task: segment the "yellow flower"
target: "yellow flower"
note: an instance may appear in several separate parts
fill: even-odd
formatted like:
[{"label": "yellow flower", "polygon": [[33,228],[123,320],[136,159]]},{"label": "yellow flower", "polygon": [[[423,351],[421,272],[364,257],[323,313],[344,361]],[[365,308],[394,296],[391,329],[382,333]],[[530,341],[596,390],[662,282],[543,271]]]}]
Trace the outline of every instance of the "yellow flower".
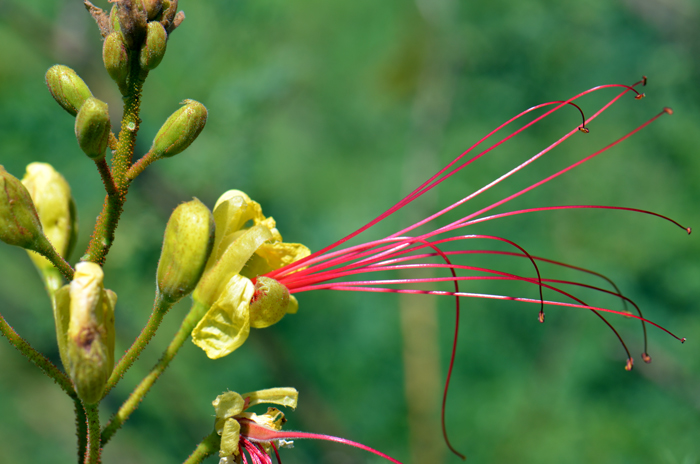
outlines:
[{"label": "yellow flower", "polygon": [[[283,387],[256,391],[242,395],[235,392],[227,392],[220,395],[212,402],[216,412],[215,428],[217,433],[221,436],[220,457],[225,458],[239,455],[241,446],[250,452],[254,448],[260,449],[249,440],[246,431],[251,422],[273,431],[279,431],[286,420],[283,413],[276,408],[268,408],[267,412],[261,415],[250,412],[245,412],[247,408],[259,404],[275,404],[296,409],[299,394],[296,389],[289,387]],[[276,446],[284,446],[292,443],[281,440]],[[269,453],[269,443],[265,443],[261,446]],[[253,441],[258,441],[253,437]]]},{"label": "yellow flower", "polygon": [[309,255],[309,249],[302,244],[284,243],[273,218],[264,216],[260,205],[239,190],[230,190],[220,197],[214,208],[214,219],[216,227],[214,245],[203,275],[192,295],[195,302],[209,309],[192,332],[193,342],[205,351],[208,357],[215,359],[227,355],[242,345],[247,338],[251,327],[264,328],[277,322],[287,313],[295,313],[299,305],[295,298],[289,294],[285,287],[268,278],[256,279],[261,275],[290,264]]}]

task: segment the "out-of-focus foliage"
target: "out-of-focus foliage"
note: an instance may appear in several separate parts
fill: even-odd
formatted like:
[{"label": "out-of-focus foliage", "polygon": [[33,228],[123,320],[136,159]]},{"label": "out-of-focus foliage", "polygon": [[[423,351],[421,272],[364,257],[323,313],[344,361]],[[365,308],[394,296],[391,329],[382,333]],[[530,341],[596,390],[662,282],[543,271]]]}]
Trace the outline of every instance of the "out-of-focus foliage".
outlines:
[{"label": "out-of-focus foliage", "polygon": [[[580,134],[499,189],[493,200],[540,179],[626,133],[667,105],[676,111],[589,164],[526,196],[517,204],[527,207],[572,203],[617,205],[651,209],[699,228],[700,62],[700,5],[692,0],[478,1],[383,0],[379,1],[181,0],[187,19],[168,42],[168,53],[145,85],[138,153],[143,154],[163,121],[188,97],[206,104],[210,121],[198,140],[182,155],[154,164],[133,186],[105,271],[105,285],[120,294],[116,314],[118,355],[136,338],[150,311],[162,232],[173,207],[196,196],[209,206],[228,188],[243,189],[274,217],[285,238],[318,249],[372,219],[427,176],[507,118],[537,103],[565,98],[597,84],[633,82],[648,75],[647,98],[639,102],[630,97],[594,122],[588,135]],[[652,365],[641,363],[640,324],[620,317],[610,318],[629,342],[638,361],[634,371],[624,372],[624,354],[607,328],[585,310],[549,309],[546,324],[537,324],[534,306],[510,302],[466,300],[455,374],[448,404],[448,426],[453,443],[475,463],[696,463],[700,458],[696,437],[700,426],[700,378],[698,296],[700,288],[699,240],[652,217],[614,212],[563,212],[532,215],[489,223],[471,230],[514,239],[532,253],[605,272],[656,321],[690,338],[684,347],[658,330],[650,329]],[[299,408],[288,415],[292,429],[334,434],[365,443],[404,461],[410,460],[397,297],[389,295],[319,292],[299,295],[300,313],[253,335],[234,355],[213,362],[189,342],[128,423],[105,450],[105,463],[170,463],[184,460],[213,425],[212,399],[225,390],[246,391],[285,385],[300,390]],[[46,69],[57,62],[74,68],[99,98],[109,103],[114,125],[119,120],[120,95],[101,64],[99,31],[77,0],[0,0],[0,163],[19,178],[30,161],[50,162],[70,183],[82,221],[75,259],[84,250],[105,194],[93,165],[81,153],[73,133],[73,120],[52,99],[42,80]],[[3,340],[0,345],[0,462],[75,462],[72,402]],[[0,250],[0,312],[34,346],[58,362],[51,310],[38,275],[23,250],[2,246]],[[430,202],[444,206],[498,176],[575,126],[580,118],[572,108],[501,148],[438,189]],[[188,308],[182,302],[171,311],[153,343],[102,406],[107,419],[157,359]],[[379,462],[378,458],[339,445],[304,442],[283,454],[284,462]],[[440,301],[442,371],[446,368],[453,320],[452,300]],[[534,295],[532,287],[479,286],[464,289]],[[504,259],[474,262],[527,273],[532,270]],[[557,279],[572,275],[544,266],[542,272]],[[594,97],[581,104],[589,114],[603,98]],[[593,297],[586,301],[619,308],[619,302]],[[398,218],[376,233],[394,231]],[[439,441],[440,430],[424,430]]]}]

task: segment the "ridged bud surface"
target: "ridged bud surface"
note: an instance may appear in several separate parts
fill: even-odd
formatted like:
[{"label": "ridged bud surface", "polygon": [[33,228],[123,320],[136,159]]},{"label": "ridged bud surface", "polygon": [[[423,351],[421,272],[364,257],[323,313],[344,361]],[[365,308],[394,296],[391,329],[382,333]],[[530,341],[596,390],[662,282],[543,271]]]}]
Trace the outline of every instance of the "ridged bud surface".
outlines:
[{"label": "ridged bud surface", "polygon": [[[27,189],[32,199],[39,217],[44,233],[61,257],[67,258],[74,246],[77,233],[77,219],[76,210],[70,187],[65,179],[48,163],[32,163],[27,166],[22,183]],[[40,270],[53,269],[53,264],[44,257],[30,251],[30,257]]]},{"label": "ridged bud surface", "polygon": [[82,262],[77,264],[74,280],[64,288],[68,288],[68,294],[62,289],[56,299],[57,328],[65,329],[67,320],[67,330],[65,334],[57,332],[59,339],[59,350],[63,345],[62,360],[67,364],[66,368],[75,386],[77,394],[85,403],[92,404],[100,401],[106,383],[114,367],[114,343],[115,339],[114,318],[114,308],[116,301],[116,295],[103,287],[104,274],[100,266],[90,262]]},{"label": "ridged bud surface", "polygon": [[54,65],[46,72],[46,83],[52,96],[66,111],[75,117],[85,100],[93,96],[88,87],[72,68],[62,65]]},{"label": "ridged bud surface", "polygon": [[105,39],[103,45],[103,62],[106,69],[111,78],[116,82],[123,94],[127,91],[127,80],[129,73],[129,62],[127,50],[121,32],[116,31],[109,34]]},{"label": "ridged bud surface", "polygon": [[41,223],[30,194],[20,180],[10,174],[0,164],[0,240],[9,244],[32,250],[37,250],[41,244],[46,242]]},{"label": "ridged bud surface", "polygon": [[154,20],[161,12],[163,4],[163,0],[139,0],[142,2],[148,18],[150,20]]},{"label": "ridged bud surface", "polygon": [[75,133],[80,147],[87,156],[96,160],[104,157],[109,140],[109,135],[111,131],[111,124],[107,104],[93,97],[85,101],[76,118],[75,125]]},{"label": "ridged bud surface", "polygon": [[157,275],[158,292],[168,301],[175,302],[192,292],[199,281],[213,247],[215,230],[213,216],[210,210],[199,200],[195,199],[177,207],[171,216],[166,227],[161,255],[158,266]]},{"label": "ridged bud surface", "polygon": [[254,328],[264,328],[272,325],[280,321],[287,312],[290,299],[290,295],[287,287],[277,281],[277,280],[263,276],[256,277],[255,292],[250,303],[250,325]]},{"label": "ridged bud surface", "polygon": [[160,129],[154,139],[151,152],[161,157],[168,157],[176,155],[186,149],[197,137],[205,126],[207,118],[207,109],[200,103],[193,100],[185,100],[182,107],[169,117]]},{"label": "ridged bud surface", "polygon": [[165,28],[158,22],[153,21],[153,22],[148,23],[148,29],[145,41],[141,49],[139,58],[141,67],[146,70],[154,70],[161,62],[166,50],[167,40],[168,37]]}]

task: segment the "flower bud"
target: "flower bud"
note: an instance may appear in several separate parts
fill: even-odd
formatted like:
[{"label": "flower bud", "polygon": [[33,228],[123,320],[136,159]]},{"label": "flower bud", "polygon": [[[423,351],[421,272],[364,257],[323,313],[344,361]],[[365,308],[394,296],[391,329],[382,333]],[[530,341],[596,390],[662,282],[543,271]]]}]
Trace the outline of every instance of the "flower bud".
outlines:
[{"label": "flower bud", "polygon": [[[60,256],[67,258],[74,246],[77,235],[77,216],[74,201],[71,195],[70,187],[64,178],[48,163],[32,163],[27,166],[22,183],[27,189],[33,201],[45,234]],[[30,258],[45,278],[47,274],[56,275],[56,270],[51,262],[39,254],[29,251]]]},{"label": "flower bud", "polygon": [[10,174],[0,164],[0,240],[9,244],[36,251],[42,251],[46,245],[50,245],[42,230],[42,226],[30,194],[22,183],[15,177]]},{"label": "flower bud", "polygon": [[127,50],[121,32],[116,31],[109,34],[105,39],[103,45],[103,59],[104,65],[109,75],[117,84],[122,94],[127,93],[127,82],[130,68]]},{"label": "flower bud", "polygon": [[149,71],[155,69],[160,63],[166,51],[167,38],[168,38],[165,28],[158,22],[153,21],[148,23],[148,27],[146,39],[141,49],[139,58],[142,69]]},{"label": "flower bud", "polygon": [[255,292],[250,303],[250,325],[254,328],[264,328],[272,325],[280,321],[287,312],[290,300],[290,295],[286,286],[274,279],[263,276],[260,276],[255,279]]},{"label": "flower bud", "polygon": [[46,72],[46,83],[54,99],[68,112],[75,117],[86,99],[93,96],[86,84],[77,74],[73,69],[63,65],[54,65]]},{"label": "flower bud", "polygon": [[213,246],[215,230],[213,216],[210,210],[196,198],[189,202],[181,204],[175,209],[168,222],[165,232],[162,251],[157,270],[157,281],[159,294],[167,300],[174,303],[193,291],[203,272]]},{"label": "flower bud", "polygon": [[119,20],[116,3],[112,8],[110,12],[109,19],[110,26],[112,31],[121,31],[121,27],[119,21]]},{"label": "flower bud", "polygon": [[207,111],[203,104],[189,99],[182,102],[183,106],[169,117],[160,129],[155,137],[150,151],[160,157],[171,157],[185,150],[197,137],[204,127],[207,119]]},{"label": "flower bud", "polygon": [[91,97],[85,101],[76,118],[75,127],[75,133],[80,147],[87,156],[96,160],[103,158],[109,141],[109,135],[111,131],[111,126],[107,104],[95,98]]},{"label": "flower bud", "polygon": [[85,403],[92,404],[101,400],[105,385],[114,367],[114,343],[115,339],[114,318],[114,307],[116,303],[116,294],[103,288],[104,275],[100,266],[90,262],[82,262],[77,265],[73,281],[56,293],[55,310],[59,349],[64,366],[75,386],[77,394]]},{"label": "flower bud", "polygon": [[147,15],[148,19],[151,20],[155,19],[161,11],[163,6],[163,0],[139,0],[142,2]]}]

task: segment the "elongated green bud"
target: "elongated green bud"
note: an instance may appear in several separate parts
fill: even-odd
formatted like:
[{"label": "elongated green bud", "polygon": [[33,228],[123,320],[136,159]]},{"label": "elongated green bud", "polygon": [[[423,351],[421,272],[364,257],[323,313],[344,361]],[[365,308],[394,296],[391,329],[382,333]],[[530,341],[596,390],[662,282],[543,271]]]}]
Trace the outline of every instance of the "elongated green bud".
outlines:
[{"label": "elongated green bud", "polygon": [[111,78],[117,83],[122,94],[124,94],[128,91],[127,86],[127,82],[130,68],[127,50],[121,32],[116,31],[109,34],[105,39],[103,45],[103,62],[106,69]]},{"label": "elongated green bud", "polygon": [[116,295],[103,287],[104,274],[100,266],[90,262],[82,262],[77,264],[74,280],[57,292],[54,311],[56,316],[58,343],[64,365],[74,384],[78,395],[85,403],[92,404],[98,402],[102,397],[105,385],[114,367],[114,342],[115,338],[114,319],[114,307],[116,303]]},{"label": "elongated green bud", "polygon": [[179,205],[172,214],[166,227],[162,251],[157,270],[157,282],[159,294],[167,300],[173,303],[179,300],[193,291],[201,276],[213,247],[215,227],[212,212],[196,198],[191,201]]},{"label": "elongated green bud", "polygon": [[[25,175],[21,182],[27,189],[32,199],[38,214],[44,233],[61,257],[67,258],[72,250],[77,236],[77,214],[70,187],[64,178],[48,163],[32,163],[27,166]],[[49,260],[34,252],[28,251],[30,257],[41,274],[48,288],[52,292],[58,289],[62,283],[60,273]]]},{"label": "elongated green bud", "polygon": [[109,141],[109,135],[111,131],[111,126],[107,104],[93,97],[85,101],[76,118],[75,127],[75,133],[80,147],[87,156],[96,160],[103,158]]},{"label": "elongated green bud", "polygon": [[53,97],[66,111],[75,116],[87,98],[92,97],[92,94],[86,84],[77,74],[73,69],[63,65],[54,65],[46,72],[46,83]]},{"label": "elongated green bud", "polygon": [[160,129],[155,137],[150,151],[159,157],[168,157],[173,156],[185,150],[197,137],[205,126],[207,118],[207,111],[203,104],[189,99],[182,102],[183,106],[169,117]]},{"label": "elongated green bud", "polygon": [[141,49],[139,58],[141,67],[145,70],[153,70],[159,65],[166,51],[167,39],[168,37],[165,28],[158,22],[153,21],[148,23],[148,27],[146,39]]},{"label": "elongated green bud", "polygon": [[287,311],[290,301],[290,295],[287,287],[277,281],[277,280],[263,276],[260,276],[255,279],[255,292],[250,303],[250,325],[254,328],[264,328],[272,325],[280,321],[288,311]]},{"label": "elongated green bud", "polygon": [[9,244],[36,251],[45,251],[47,245],[51,247],[44,234],[40,220],[30,194],[22,183],[15,177],[10,174],[0,164],[0,240]]}]

